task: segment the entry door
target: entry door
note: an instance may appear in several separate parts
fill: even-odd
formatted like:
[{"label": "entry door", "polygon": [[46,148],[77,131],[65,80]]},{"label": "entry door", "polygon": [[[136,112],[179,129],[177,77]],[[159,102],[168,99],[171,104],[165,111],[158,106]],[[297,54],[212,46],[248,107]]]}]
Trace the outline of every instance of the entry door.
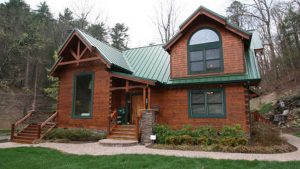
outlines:
[{"label": "entry door", "polygon": [[137,114],[140,109],[144,109],[143,99],[143,95],[132,95],[131,100],[132,103],[131,106],[132,104],[131,109],[131,119],[132,123],[135,123],[135,119],[136,121]]}]

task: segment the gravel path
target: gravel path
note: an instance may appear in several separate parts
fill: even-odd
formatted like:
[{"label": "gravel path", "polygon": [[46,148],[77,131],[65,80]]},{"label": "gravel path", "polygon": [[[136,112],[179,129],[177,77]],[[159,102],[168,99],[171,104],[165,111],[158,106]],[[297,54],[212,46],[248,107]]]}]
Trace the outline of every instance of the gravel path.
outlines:
[{"label": "gravel path", "polygon": [[256,154],[234,153],[212,152],[192,151],[170,150],[163,150],[146,148],[145,146],[140,145],[128,147],[107,147],[99,145],[99,143],[70,144],[68,143],[42,143],[35,145],[22,144],[7,142],[9,143],[0,143],[0,148],[23,147],[43,147],[56,149],[67,153],[83,155],[83,154],[94,155],[106,155],[129,154],[154,154],[170,156],[187,157],[205,158],[220,159],[243,160],[254,160],[277,161],[296,161],[294,160],[300,161],[300,138],[290,135],[284,134],[283,136],[287,139],[289,143],[297,147],[298,149],[297,151],[289,153],[275,154]]}]

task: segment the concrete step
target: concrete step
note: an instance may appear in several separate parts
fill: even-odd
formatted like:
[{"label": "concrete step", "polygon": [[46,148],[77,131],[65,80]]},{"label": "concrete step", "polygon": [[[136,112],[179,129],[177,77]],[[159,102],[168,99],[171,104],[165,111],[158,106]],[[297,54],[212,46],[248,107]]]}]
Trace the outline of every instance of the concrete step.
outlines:
[{"label": "concrete step", "polygon": [[107,138],[111,139],[124,140],[137,140],[136,136],[126,135],[122,135],[112,134],[107,137]]},{"label": "concrete step", "polygon": [[99,144],[103,146],[117,147],[121,147],[134,146],[138,144],[138,141],[136,140],[125,140],[109,139],[102,139],[104,140],[99,140]]}]

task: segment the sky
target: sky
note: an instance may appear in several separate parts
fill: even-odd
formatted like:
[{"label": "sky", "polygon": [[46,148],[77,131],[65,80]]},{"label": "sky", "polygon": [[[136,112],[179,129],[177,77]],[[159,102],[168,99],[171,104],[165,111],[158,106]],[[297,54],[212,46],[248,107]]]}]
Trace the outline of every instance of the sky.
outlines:
[{"label": "sky", "polygon": [[[155,17],[155,8],[160,4],[160,0],[87,0],[88,3],[86,6],[92,7],[92,12],[88,20],[91,22],[99,21],[104,21],[108,27],[112,27],[116,23],[123,23],[130,28],[128,32],[130,38],[128,45],[130,47],[136,47],[149,45],[150,43],[154,43],[159,44],[160,42],[159,34],[157,28],[154,23]],[[201,5],[206,7],[220,14],[225,15],[226,13],[226,9],[230,4],[233,0],[177,0],[177,4],[179,7],[179,11],[178,23],[181,23],[189,16]],[[57,19],[59,12],[63,11],[65,8],[76,9],[78,8],[75,6],[85,6],[86,0],[46,0],[46,3],[49,5],[51,11]],[[36,9],[37,5],[45,0],[25,0],[25,2],[29,4],[32,9]],[[9,0],[0,0],[0,3],[6,2]],[[75,1],[77,5],[73,5]],[[97,20],[97,16],[99,16]]]}]

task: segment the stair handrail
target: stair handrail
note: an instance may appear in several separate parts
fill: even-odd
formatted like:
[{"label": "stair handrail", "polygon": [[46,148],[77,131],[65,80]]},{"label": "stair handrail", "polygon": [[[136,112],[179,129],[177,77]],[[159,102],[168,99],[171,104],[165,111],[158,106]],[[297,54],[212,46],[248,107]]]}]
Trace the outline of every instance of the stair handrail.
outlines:
[{"label": "stair handrail", "polygon": [[116,124],[114,126],[110,126],[112,125],[112,121],[115,120],[117,120],[118,116],[118,114],[117,110],[114,110],[108,117],[109,122],[108,127],[108,134],[112,133],[111,132],[111,131]]},{"label": "stair handrail", "polygon": [[42,139],[46,134],[47,133],[53,129],[56,125],[55,125],[51,127],[47,129],[49,130],[44,131],[44,133],[41,132],[44,130],[42,130],[49,122],[57,117],[58,113],[59,112],[56,112],[53,114],[47,119],[42,123],[39,125],[38,126],[38,136],[36,136],[40,139]]},{"label": "stair handrail", "polygon": [[56,112],[52,115],[40,125],[42,129],[46,124],[47,126],[47,123],[54,119],[55,117],[56,119],[56,117],[58,113],[59,112]]},{"label": "stair handrail", "polygon": [[34,111],[32,110],[30,110],[28,114],[27,112],[27,115],[26,115],[22,118],[16,122],[12,124],[11,125],[11,142],[13,139],[15,134],[15,130],[16,126],[17,126],[22,123],[30,117],[31,117],[31,116]]}]

